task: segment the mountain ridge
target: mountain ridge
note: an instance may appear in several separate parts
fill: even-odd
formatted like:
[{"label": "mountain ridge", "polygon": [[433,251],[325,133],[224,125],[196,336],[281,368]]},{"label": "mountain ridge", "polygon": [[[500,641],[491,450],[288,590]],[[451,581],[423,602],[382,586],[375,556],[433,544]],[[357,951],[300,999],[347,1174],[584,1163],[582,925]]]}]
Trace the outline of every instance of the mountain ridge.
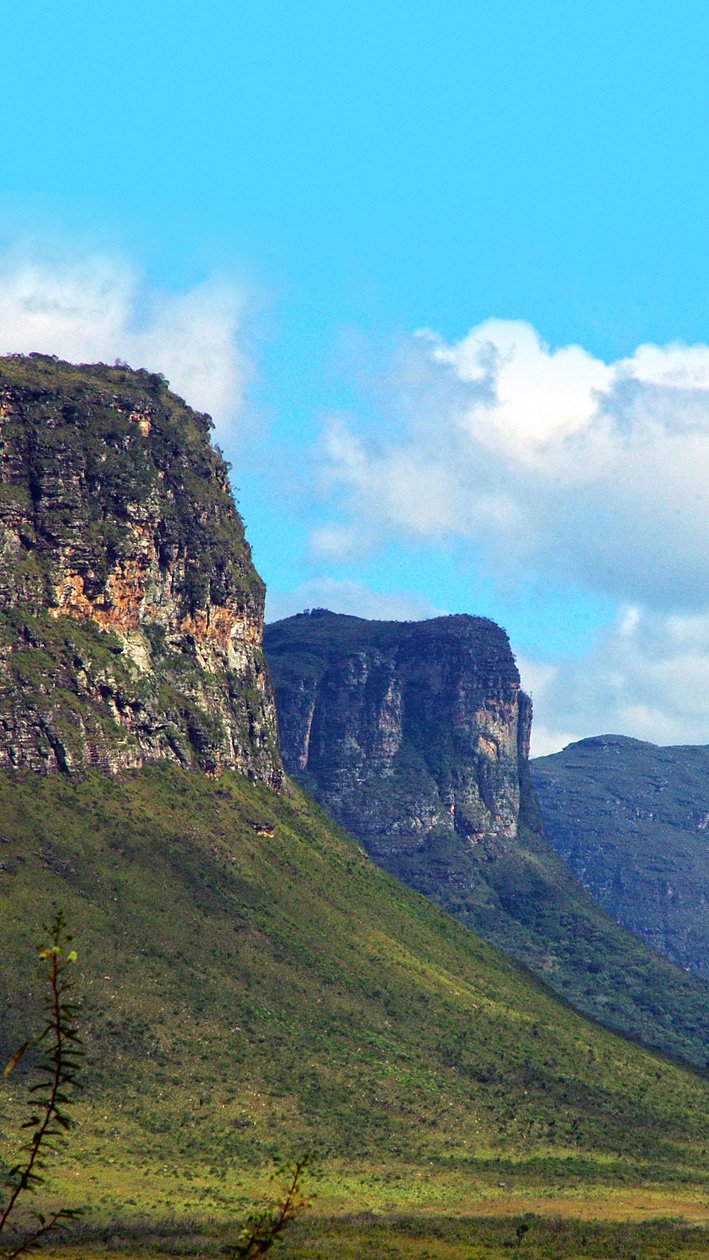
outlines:
[{"label": "mountain ridge", "polygon": [[[620,1195],[629,1184],[643,1207],[657,1202],[656,1189],[693,1211],[708,1171],[707,1082],[702,1075],[585,1020],[528,971],[369,861],[361,847],[281,775],[268,678],[259,647],[263,586],[254,571],[219,455],[208,448],[209,422],[170,393],[162,377],[98,365],[79,369],[44,357],[3,361],[0,695],[0,991],[3,995],[0,1057],[32,1033],[40,1004],[35,938],[51,906],[62,905],[75,935],[87,1049],[86,1098],[69,1163],[57,1159],[55,1185],[77,1207],[89,1196],[101,1221],[185,1212],[198,1221],[235,1218],[247,1184],[262,1184],[276,1157],[319,1144],[327,1161],[331,1203],[449,1205],[500,1190],[500,1176],[514,1178],[522,1204],[539,1204],[552,1180],[560,1194]],[[518,764],[520,710],[497,704],[485,709],[479,774],[460,776],[459,835],[473,836],[491,811],[523,796]],[[28,1055],[12,1075],[0,1127],[20,1116]],[[489,669],[519,695],[509,648]],[[251,616],[255,634],[224,640]],[[493,744],[505,751],[499,776],[491,770]],[[499,835],[508,857],[513,839]]]},{"label": "mountain ridge", "polygon": [[557,754],[532,760],[531,771],[544,814],[546,835],[557,853],[612,917],[675,964],[709,980],[709,840],[709,746],[675,745],[663,746],[622,737],[604,735],[575,742]]}]

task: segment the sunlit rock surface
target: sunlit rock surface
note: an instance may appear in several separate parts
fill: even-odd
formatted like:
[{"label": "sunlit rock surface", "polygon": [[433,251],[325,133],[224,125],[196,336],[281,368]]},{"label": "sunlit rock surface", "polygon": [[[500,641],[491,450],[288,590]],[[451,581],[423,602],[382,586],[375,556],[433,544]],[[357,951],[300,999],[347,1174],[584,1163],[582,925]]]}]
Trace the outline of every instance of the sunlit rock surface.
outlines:
[{"label": "sunlit rock surface", "polygon": [[226,464],[209,443],[210,422],[171,393],[162,377],[117,366],[71,366],[43,355],[0,359],[0,768],[76,771],[89,764],[113,771],[163,758],[212,772],[229,767],[277,787],[282,779],[272,697],[261,649],[264,595],[228,485]]}]

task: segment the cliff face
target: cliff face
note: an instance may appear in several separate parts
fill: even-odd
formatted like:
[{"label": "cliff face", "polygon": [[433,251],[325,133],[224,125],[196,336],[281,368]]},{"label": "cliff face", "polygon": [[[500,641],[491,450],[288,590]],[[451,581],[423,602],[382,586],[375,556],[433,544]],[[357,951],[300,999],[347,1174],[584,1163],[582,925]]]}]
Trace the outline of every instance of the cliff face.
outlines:
[{"label": "cliff face", "polygon": [[384,865],[397,868],[397,856],[422,847],[432,836],[457,837],[464,847],[516,837],[528,755],[532,705],[519,686],[519,677],[505,632],[483,618],[456,616],[415,623],[371,622],[318,610],[266,627],[265,642],[277,692],[282,753],[287,770],[307,786],[343,826],[355,833]]},{"label": "cliff face", "polygon": [[282,780],[272,696],[261,649],[264,594],[228,486],[226,464],[209,443],[210,420],[187,407],[157,375],[100,365],[76,368],[43,355],[0,359],[0,768],[77,771],[90,764],[114,771],[163,758],[212,772],[230,767],[278,788]]},{"label": "cliff face", "polygon": [[622,736],[606,735],[574,743],[561,752],[531,762],[531,770],[544,815],[545,832],[553,848],[611,916],[681,968],[690,969],[709,982],[709,747],[662,747]]}]

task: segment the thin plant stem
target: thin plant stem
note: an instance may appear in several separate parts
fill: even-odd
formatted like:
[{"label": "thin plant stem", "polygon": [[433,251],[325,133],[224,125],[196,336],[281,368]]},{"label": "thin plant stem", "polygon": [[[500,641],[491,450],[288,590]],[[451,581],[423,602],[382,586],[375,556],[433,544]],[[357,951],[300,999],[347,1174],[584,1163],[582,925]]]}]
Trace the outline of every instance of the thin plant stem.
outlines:
[{"label": "thin plant stem", "polygon": [[[79,1087],[76,1075],[79,1069],[80,1039],[72,1021],[75,1008],[63,999],[73,986],[64,976],[67,967],[76,960],[76,951],[66,949],[72,939],[67,931],[64,916],[60,910],[49,929],[50,945],[39,953],[40,961],[48,963],[49,996],[46,1003],[47,1023],[35,1044],[49,1041],[37,1070],[48,1078],[30,1087],[28,1104],[33,1113],[22,1127],[34,1129],[26,1150],[26,1160],[11,1170],[10,1179],[13,1184],[7,1203],[0,1213],[0,1234],[5,1230],[21,1199],[26,1193],[33,1193],[42,1182],[43,1157],[46,1151],[53,1149],[52,1139],[61,1135],[72,1126],[73,1121],[63,1109],[74,1101],[64,1090]],[[40,1238],[63,1222],[78,1215],[75,1209],[62,1208],[45,1217],[40,1213],[34,1213],[38,1226],[7,1254],[10,1260],[34,1247]],[[5,1070],[5,1076],[16,1067],[30,1043],[25,1043],[11,1058]],[[33,1095],[44,1088],[48,1090],[46,1097],[35,1103]]]}]

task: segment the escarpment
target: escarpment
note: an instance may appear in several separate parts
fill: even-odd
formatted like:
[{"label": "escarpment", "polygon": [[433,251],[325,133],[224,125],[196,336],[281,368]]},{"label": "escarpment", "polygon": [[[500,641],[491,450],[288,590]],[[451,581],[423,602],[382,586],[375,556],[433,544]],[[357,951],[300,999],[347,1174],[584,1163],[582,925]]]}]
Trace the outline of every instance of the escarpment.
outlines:
[{"label": "escarpment", "polygon": [[521,690],[519,676],[505,631],[484,617],[454,616],[413,623],[376,622],[315,610],[267,627],[265,641],[277,694],[281,746],[286,769],[314,793],[340,823],[357,835],[382,864],[397,868],[401,857],[437,840],[456,838],[465,847],[516,837],[521,804],[526,800],[531,703]]},{"label": "escarpment", "polygon": [[282,782],[273,701],[262,652],[264,587],[256,572],[228,484],[226,463],[209,442],[210,421],[170,392],[163,377],[122,367],[69,365],[44,355],[0,359],[0,769],[76,772],[90,765],[114,771],[164,759],[210,772],[231,768],[278,788]]},{"label": "escarpment", "polygon": [[703,1064],[709,1035],[709,989],[698,980],[677,970],[612,921],[573,877],[545,839],[528,763],[532,702],[524,695],[506,633],[488,619],[453,615],[416,623],[376,622],[317,610],[266,627],[264,642],[275,688],[282,751],[286,768],[342,824],[362,841],[374,860],[524,964],[580,1010],[613,1027],[670,1052]]}]

